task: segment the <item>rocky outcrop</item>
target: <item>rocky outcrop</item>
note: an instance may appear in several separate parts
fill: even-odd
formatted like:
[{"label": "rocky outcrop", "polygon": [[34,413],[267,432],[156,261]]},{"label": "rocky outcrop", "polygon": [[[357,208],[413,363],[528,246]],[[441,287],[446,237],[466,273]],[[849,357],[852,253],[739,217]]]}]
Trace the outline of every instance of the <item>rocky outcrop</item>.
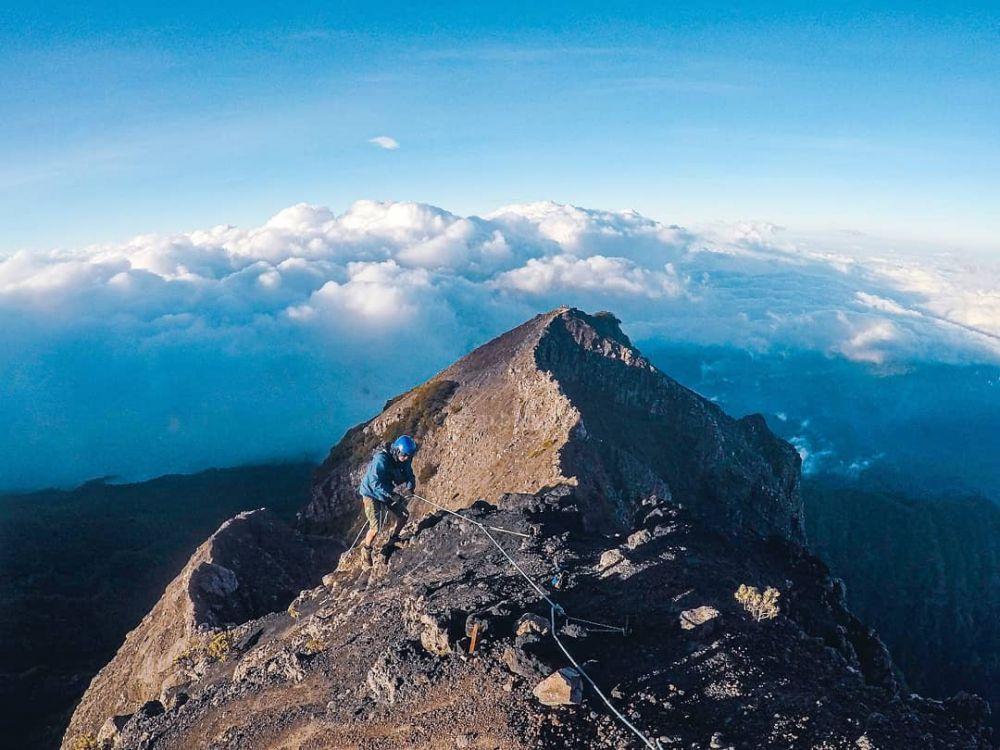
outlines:
[{"label": "rocky outcrop", "polygon": [[533,492],[562,482],[577,487],[586,522],[627,528],[641,499],[654,495],[690,505],[695,513],[720,529],[803,540],[798,455],[792,447],[772,434],[759,414],[733,420],[716,405],[661,373],[633,346],[611,313],[589,315],[573,308],[561,308],[537,317],[480,347],[424,384],[390,402],[379,416],[349,431],[318,470],[312,501],[299,516],[304,528],[348,537],[360,522],[356,485],[375,445],[405,431],[416,436],[422,447],[413,464],[423,492],[454,508],[466,507],[480,498],[495,498],[505,492]]},{"label": "rocky outcrop", "polygon": [[[666,748],[715,747],[955,750],[992,747],[982,724],[982,703],[968,697],[940,703],[909,696],[871,657],[880,644],[866,629],[853,627],[839,587],[820,562],[791,543],[717,534],[688,509],[664,500],[637,508],[637,527],[650,533],[643,542],[627,547],[625,537],[585,526],[577,489],[563,486],[534,495],[500,497],[497,508],[483,502],[464,512],[477,521],[530,535],[527,539],[498,534],[502,547],[577,620],[555,615],[557,637],[615,705],[640,731]],[[137,714],[119,730],[118,750],[317,748],[372,750],[394,748],[642,748],[642,742],[617,719],[561,651],[549,630],[551,609],[482,533],[452,516],[436,513],[424,519],[391,558],[368,572],[347,559],[320,587],[304,591],[289,610],[242,624],[231,631],[233,647],[227,660],[211,662],[186,688],[189,699],[159,715]],[[758,623],[733,596],[740,583],[781,588],[781,612]],[[681,615],[696,606],[713,608],[719,615],[691,630],[683,629]],[[599,560],[612,549],[629,561],[629,569],[606,575]],[[477,646],[471,653],[471,625],[477,625]]]},{"label": "rocky outcrop", "polygon": [[[120,729],[121,719],[151,701],[171,702],[186,684],[197,678],[208,662],[223,660],[230,645],[227,637],[218,638],[229,627],[286,607],[303,588],[317,583],[321,574],[331,568],[341,547],[328,539],[307,539],[265,509],[241,513],[223,524],[194,554],[181,572],[168,586],[157,605],[127,637],[112,661],[96,675],[75,711],[66,736],[97,735],[96,728],[105,736]],[[102,727],[108,718],[112,723]]]}]

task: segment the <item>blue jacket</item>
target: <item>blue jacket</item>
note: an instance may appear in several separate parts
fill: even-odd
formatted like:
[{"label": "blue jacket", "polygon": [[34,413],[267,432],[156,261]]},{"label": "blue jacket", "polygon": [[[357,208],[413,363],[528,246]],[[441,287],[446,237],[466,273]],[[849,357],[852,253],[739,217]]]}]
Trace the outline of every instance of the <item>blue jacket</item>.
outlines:
[{"label": "blue jacket", "polygon": [[411,490],[415,488],[415,479],[410,460],[403,463],[397,461],[386,448],[380,448],[374,455],[363,477],[358,489],[361,495],[369,497],[382,502],[390,502],[393,494],[395,485],[406,484]]}]

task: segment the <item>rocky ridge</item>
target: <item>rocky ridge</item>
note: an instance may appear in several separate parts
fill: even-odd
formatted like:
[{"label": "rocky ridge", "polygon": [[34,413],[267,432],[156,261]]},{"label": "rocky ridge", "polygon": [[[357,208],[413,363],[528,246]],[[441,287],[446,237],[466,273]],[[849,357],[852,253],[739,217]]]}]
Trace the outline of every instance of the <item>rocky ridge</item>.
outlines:
[{"label": "rocky ridge", "polygon": [[[992,748],[983,702],[969,695],[938,703],[909,695],[878,637],[846,610],[842,585],[802,545],[798,456],[755,416],[736,420],[653,368],[631,345],[614,318],[560,307],[500,337],[395,401],[373,420],[348,432],[318,473],[313,500],[300,516],[302,528],[349,538],[359,525],[353,481],[375,444],[394,431],[414,432],[423,443],[416,466],[423,493],[476,519],[526,536],[497,535],[501,546],[578,621],[557,616],[477,526],[427,507],[416,514],[398,548],[367,571],[351,553],[317,584],[322,552],[309,552],[309,564],[285,564],[286,544],[268,553],[276,560],[252,578],[232,566],[258,550],[261,540],[232,536],[233,521],[210,542],[234,551],[224,564],[200,550],[84,697],[64,742],[120,748],[630,748],[644,745],[599,699],[580,666],[650,741],[664,748]],[[136,690],[125,689],[136,668],[146,681]],[[275,593],[248,599],[242,585]],[[239,585],[209,564],[233,569]],[[554,635],[571,651],[577,665],[560,649]]]},{"label": "rocky ridge", "polygon": [[379,416],[349,431],[318,470],[313,499],[299,516],[304,528],[348,537],[358,518],[356,486],[375,445],[401,432],[413,434],[423,446],[413,463],[424,492],[452,508],[466,507],[480,498],[494,498],[505,492],[533,492],[562,482],[576,487],[586,522],[628,527],[641,500],[653,494],[690,505],[693,511],[718,529],[802,539],[799,456],[790,445],[772,435],[760,414],[733,420],[716,405],[660,372],[634,348],[611,313],[591,315],[566,306],[538,316],[470,353],[422,385],[390,401]]}]

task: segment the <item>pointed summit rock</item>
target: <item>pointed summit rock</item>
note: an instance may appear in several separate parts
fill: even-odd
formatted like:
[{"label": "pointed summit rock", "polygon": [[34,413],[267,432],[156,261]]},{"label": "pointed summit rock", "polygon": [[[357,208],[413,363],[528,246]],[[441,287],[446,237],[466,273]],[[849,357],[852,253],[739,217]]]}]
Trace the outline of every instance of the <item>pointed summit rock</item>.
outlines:
[{"label": "pointed summit rock", "polygon": [[504,492],[531,493],[556,484],[575,485],[587,523],[631,526],[638,505],[651,495],[689,505],[695,514],[722,531],[776,535],[802,542],[799,456],[792,446],[772,434],[759,414],[733,420],[712,402],[687,389],[654,367],[631,343],[612,313],[590,315],[574,308],[562,307],[537,317],[483,345],[420,386],[390,401],[379,416],[350,430],[318,470],[312,501],[299,516],[305,528],[346,536],[359,517],[358,480],[375,447],[403,432],[414,435],[422,446],[414,461],[421,493],[453,508],[467,507],[480,498],[495,500]]}]

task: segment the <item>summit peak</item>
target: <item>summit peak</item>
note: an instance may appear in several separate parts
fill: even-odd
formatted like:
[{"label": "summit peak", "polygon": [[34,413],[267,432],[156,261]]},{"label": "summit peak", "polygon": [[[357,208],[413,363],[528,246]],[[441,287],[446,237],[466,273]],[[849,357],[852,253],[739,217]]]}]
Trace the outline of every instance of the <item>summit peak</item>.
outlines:
[{"label": "summit peak", "polygon": [[640,503],[652,496],[683,502],[722,531],[802,540],[799,458],[793,447],[772,434],[759,418],[732,419],[715,404],[683,386],[652,365],[632,343],[615,314],[605,311],[591,314],[570,306],[561,306],[533,318],[477,348],[424,383],[388,402],[382,414],[348,431],[317,471],[312,500],[299,517],[305,529],[346,536],[358,520],[357,481],[374,447],[399,433],[411,434],[422,444],[413,466],[423,489],[451,508],[467,507],[482,498],[492,502],[506,493],[532,493],[556,484],[574,485],[586,522],[629,528]]}]

